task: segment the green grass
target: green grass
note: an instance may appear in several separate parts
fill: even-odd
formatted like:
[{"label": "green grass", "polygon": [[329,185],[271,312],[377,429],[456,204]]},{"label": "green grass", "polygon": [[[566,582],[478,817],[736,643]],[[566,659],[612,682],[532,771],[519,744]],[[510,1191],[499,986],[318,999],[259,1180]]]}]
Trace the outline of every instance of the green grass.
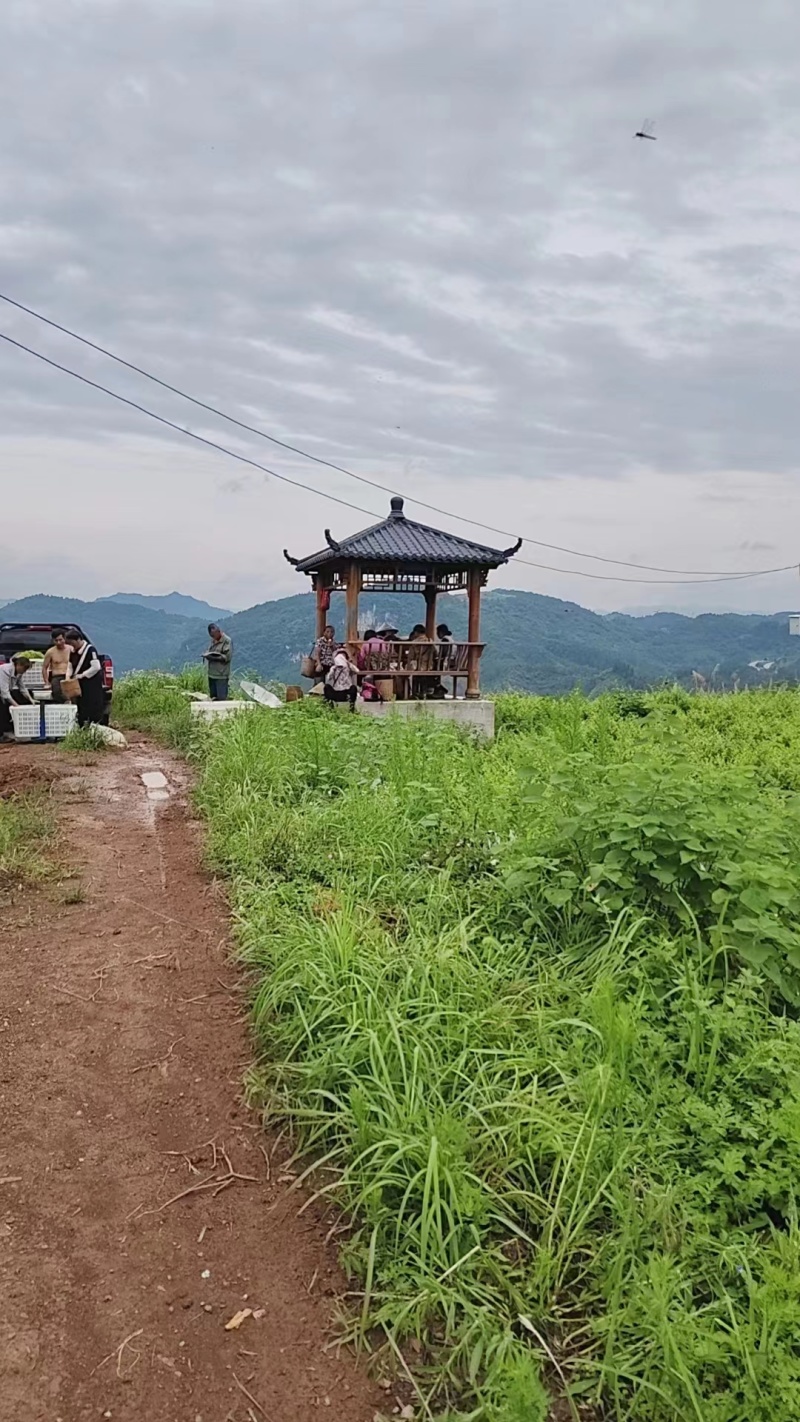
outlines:
[{"label": "green grass", "polygon": [[80,726],[76,724],[58,744],[61,751],[70,754],[77,754],[89,752],[104,751],[108,750],[108,745],[96,726],[92,725]]},{"label": "green grass", "polygon": [[252,1009],[258,1059],[249,1087],[270,1122],[293,1131],[310,1184],[355,1222],[344,1260],[364,1294],[344,1326],[354,1343],[415,1375],[419,1416],[543,1422],[556,1397],[567,1416],[640,1422],[789,1422],[800,1416],[800,1235],[796,1196],[800,1157],[800,699],[795,691],[701,698],[668,691],[587,699],[497,698],[498,739],[486,747],[442,725],[379,724],[304,702],[282,713],[237,718],[202,740],[200,791],[213,865],[229,877],[240,952],[257,980]]},{"label": "green grass", "polygon": [[44,878],[50,871],[50,866],[43,852],[54,831],[53,817],[48,803],[44,795],[34,792],[0,799],[0,886]]},{"label": "green grass", "polygon": [[185,751],[189,749],[195,735],[189,707],[189,699],[184,693],[188,691],[207,691],[207,678],[202,668],[187,666],[178,674],[134,672],[120,679],[115,688],[113,703],[113,723],[123,730],[134,729],[152,734],[171,746]]},{"label": "green grass", "polygon": [[[187,692],[208,692],[208,682],[205,669],[188,664],[179,674],[143,672],[134,672],[120,679],[115,690],[113,706],[113,723],[124,730],[131,729],[146,732],[185,753],[203,742],[203,730],[191,717]],[[251,680],[280,695],[285,691],[281,684],[264,681],[257,672],[243,671],[231,684],[231,697],[238,697],[240,679]]]}]

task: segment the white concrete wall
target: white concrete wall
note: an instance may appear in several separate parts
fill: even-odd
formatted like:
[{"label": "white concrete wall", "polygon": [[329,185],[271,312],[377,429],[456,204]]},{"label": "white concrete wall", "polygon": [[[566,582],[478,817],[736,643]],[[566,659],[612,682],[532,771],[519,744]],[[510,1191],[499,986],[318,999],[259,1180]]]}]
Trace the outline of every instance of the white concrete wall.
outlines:
[{"label": "white concrete wall", "polygon": [[379,702],[364,702],[359,699],[357,709],[359,713],[381,719],[397,715],[409,720],[427,716],[473,730],[486,739],[493,739],[495,732],[495,706],[491,700],[442,700]]},{"label": "white concrete wall", "polygon": [[190,712],[193,717],[211,721],[223,719],[241,712],[248,712],[260,709],[257,702],[242,700],[214,701],[210,700],[194,700],[189,702]]}]

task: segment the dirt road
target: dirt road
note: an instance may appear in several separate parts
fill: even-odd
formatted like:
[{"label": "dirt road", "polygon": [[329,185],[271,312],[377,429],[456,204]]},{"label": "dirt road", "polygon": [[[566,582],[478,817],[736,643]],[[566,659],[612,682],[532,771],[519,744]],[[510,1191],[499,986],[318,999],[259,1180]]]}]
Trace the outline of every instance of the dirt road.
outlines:
[{"label": "dirt road", "polygon": [[[249,1422],[371,1421],[376,1410],[398,1410],[398,1400],[374,1386],[347,1353],[331,1349],[331,1311],[343,1283],[320,1214],[297,1214],[301,1199],[239,1095],[249,1045],[227,951],[224,899],[200,869],[200,833],[187,804],[186,769],[164,751],[143,743],[78,764],[53,747],[0,747],[0,795],[11,786],[48,778],[63,832],[61,854],[74,877],[35,892],[4,884],[0,962],[0,1416],[4,1422]],[[161,770],[169,784],[149,795],[140,776]],[[236,1330],[223,1327],[239,1310],[253,1310]]]}]

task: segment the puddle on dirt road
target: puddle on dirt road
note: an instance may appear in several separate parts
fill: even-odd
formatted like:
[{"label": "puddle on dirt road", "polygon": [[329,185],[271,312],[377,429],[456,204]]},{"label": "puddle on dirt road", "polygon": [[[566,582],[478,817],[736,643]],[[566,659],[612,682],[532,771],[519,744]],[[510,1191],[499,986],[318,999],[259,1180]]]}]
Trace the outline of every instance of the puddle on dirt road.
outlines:
[{"label": "puddle on dirt road", "polygon": [[91,791],[93,800],[108,806],[114,819],[139,822],[154,830],[156,812],[174,799],[183,800],[187,784],[185,772],[179,765],[170,763],[169,777],[152,761],[152,747],[146,751],[133,747],[124,752],[99,758],[91,767]]}]

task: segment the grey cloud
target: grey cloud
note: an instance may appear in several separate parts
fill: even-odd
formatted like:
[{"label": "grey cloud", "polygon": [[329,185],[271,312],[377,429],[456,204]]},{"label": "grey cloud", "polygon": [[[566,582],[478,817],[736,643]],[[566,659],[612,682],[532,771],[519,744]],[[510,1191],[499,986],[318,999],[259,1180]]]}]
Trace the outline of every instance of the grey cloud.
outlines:
[{"label": "grey cloud", "polygon": [[[494,7],[457,0],[402,11],[357,0],[310,0],[300,12],[238,0],[150,4],[78,0],[64,9],[32,0],[12,5],[0,22],[0,68],[7,118],[0,140],[0,181],[5,195],[0,257],[4,288],[185,388],[324,455],[400,479],[411,457],[418,477],[435,477],[491,520],[491,479],[607,478],[650,469],[707,476],[730,467],[789,474],[797,467],[794,408],[800,361],[795,339],[798,206],[794,183],[800,14],[767,4],[757,28],[745,0],[628,4],[603,11],[583,0],[558,7],[504,0]],[[135,414],[2,347],[0,415],[6,436],[35,432],[94,442],[158,433]],[[280,452],[217,425],[167,394],[3,308],[0,327],[164,414],[278,467]],[[658,144],[637,144],[631,135],[646,116],[657,120]],[[220,470],[231,491],[241,480]]]}]

